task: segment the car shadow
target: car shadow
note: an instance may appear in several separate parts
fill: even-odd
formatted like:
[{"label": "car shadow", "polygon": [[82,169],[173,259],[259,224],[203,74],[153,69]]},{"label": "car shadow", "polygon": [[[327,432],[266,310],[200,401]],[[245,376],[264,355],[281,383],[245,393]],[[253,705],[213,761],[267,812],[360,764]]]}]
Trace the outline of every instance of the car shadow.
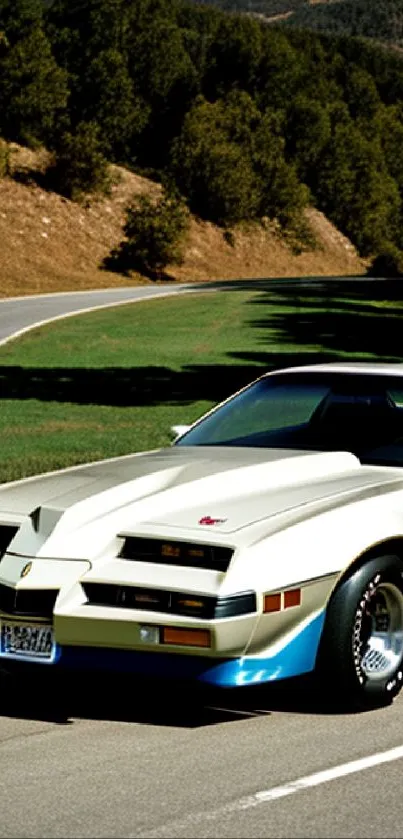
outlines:
[{"label": "car shadow", "polygon": [[112,680],[109,674],[76,674],[59,679],[35,678],[35,688],[30,679],[3,673],[0,677],[0,716],[18,719],[39,720],[61,725],[72,725],[76,719],[86,719],[133,723],[162,727],[197,728],[282,713],[309,715],[339,715],[354,712],[343,707],[333,699],[320,694],[309,679],[299,678],[271,685],[248,686],[240,688],[222,689],[193,684],[141,680],[114,674]]}]

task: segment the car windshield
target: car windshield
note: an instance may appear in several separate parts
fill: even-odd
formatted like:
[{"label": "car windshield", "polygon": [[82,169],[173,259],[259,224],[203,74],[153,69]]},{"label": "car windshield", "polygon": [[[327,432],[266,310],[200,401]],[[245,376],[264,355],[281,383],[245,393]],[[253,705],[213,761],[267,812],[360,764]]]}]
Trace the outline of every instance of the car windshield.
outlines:
[{"label": "car windshield", "polygon": [[252,384],[204,417],[175,443],[176,446],[222,446],[279,448],[321,451],[350,451],[366,463],[403,466],[403,377],[348,372],[334,373],[317,371],[310,373],[281,373],[265,377]]}]

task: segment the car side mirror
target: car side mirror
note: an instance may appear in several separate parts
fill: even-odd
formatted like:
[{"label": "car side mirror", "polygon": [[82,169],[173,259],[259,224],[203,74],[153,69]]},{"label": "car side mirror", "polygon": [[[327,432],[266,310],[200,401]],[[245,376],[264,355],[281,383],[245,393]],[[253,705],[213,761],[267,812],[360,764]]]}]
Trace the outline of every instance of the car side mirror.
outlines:
[{"label": "car side mirror", "polygon": [[174,441],[180,437],[184,434],[190,429],[190,425],[173,425],[175,426],[171,426],[171,432],[174,437]]}]

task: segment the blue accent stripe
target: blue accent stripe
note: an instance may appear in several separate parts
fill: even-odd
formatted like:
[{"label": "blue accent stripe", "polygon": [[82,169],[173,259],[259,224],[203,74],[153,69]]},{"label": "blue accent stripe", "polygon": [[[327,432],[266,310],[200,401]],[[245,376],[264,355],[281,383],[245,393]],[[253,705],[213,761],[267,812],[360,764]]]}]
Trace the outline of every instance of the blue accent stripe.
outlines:
[{"label": "blue accent stripe", "polygon": [[266,657],[244,657],[227,661],[212,667],[200,679],[209,683],[224,687],[249,685],[284,679],[310,672],[314,669],[318,647],[324,622],[325,612],[323,611],[317,616],[289,643],[276,654]]}]

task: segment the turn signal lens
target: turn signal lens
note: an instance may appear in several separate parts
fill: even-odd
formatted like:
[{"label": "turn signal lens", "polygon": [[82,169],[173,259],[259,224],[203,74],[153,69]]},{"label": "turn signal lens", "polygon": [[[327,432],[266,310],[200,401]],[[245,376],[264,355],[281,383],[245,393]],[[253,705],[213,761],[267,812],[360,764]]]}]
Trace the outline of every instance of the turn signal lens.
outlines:
[{"label": "turn signal lens", "polygon": [[182,598],[177,600],[178,606],[179,606],[185,609],[199,610],[203,608],[204,602],[200,600],[195,600]]},{"label": "turn signal lens", "polygon": [[162,627],[162,643],[168,644],[188,646],[203,647],[207,648],[211,646],[211,635],[209,630],[190,629],[169,627]]}]

